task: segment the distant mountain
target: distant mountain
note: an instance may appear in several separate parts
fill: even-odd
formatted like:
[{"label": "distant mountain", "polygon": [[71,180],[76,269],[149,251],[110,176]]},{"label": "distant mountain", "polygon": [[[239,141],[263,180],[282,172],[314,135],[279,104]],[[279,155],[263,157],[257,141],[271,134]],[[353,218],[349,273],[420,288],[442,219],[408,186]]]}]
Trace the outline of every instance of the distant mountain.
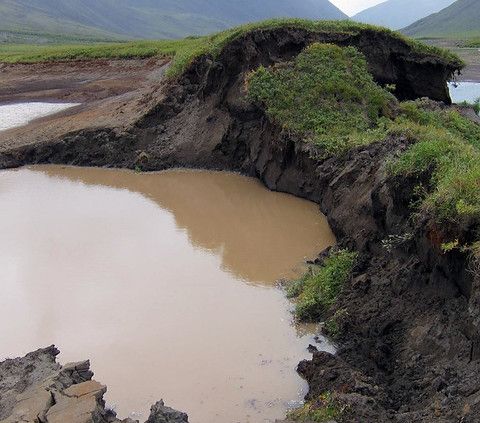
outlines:
[{"label": "distant mountain", "polygon": [[0,31],[14,31],[87,36],[94,37],[147,38],[174,38],[189,35],[200,35],[224,29],[238,24],[275,17],[298,17],[314,19],[344,19],[348,17],[327,0],[149,0],[0,0]]},{"label": "distant mountain", "polygon": [[448,7],[437,13],[420,20],[402,30],[405,34],[418,37],[425,36],[439,37],[444,36],[458,37],[460,38],[480,35],[480,0],[458,0]]},{"label": "distant mountain", "polygon": [[353,20],[387,27],[395,30],[403,28],[433,13],[437,12],[453,3],[455,0],[389,0],[365,10],[352,17]]}]

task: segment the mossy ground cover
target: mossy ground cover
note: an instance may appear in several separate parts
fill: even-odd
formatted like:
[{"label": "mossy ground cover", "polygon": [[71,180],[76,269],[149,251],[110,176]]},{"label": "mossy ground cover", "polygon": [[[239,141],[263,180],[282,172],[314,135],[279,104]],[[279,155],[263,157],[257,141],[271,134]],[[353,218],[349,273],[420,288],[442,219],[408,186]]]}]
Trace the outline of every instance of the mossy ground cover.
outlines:
[{"label": "mossy ground cover", "polygon": [[223,48],[230,42],[252,31],[259,30],[269,30],[279,28],[300,28],[315,32],[341,32],[356,34],[363,30],[369,30],[385,33],[410,45],[413,51],[422,54],[431,55],[456,64],[461,64],[460,59],[446,50],[426,45],[405,37],[398,33],[379,27],[347,21],[314,21],[298,19],[274,19],[261,22],[244,25],[209,36],[199,37],[191,37],[179,40],[138,41],[119,43],[102,43],[98,44],[45,46],[29,45],[0,45],[0,62],[24,62],[29,63],[34,62],[87,59],[106,58],[141,58],[157,56],[169,57],[173,59],[170,71],[170,76],[178,75],[197,57],[203,54],[218,55]]}]

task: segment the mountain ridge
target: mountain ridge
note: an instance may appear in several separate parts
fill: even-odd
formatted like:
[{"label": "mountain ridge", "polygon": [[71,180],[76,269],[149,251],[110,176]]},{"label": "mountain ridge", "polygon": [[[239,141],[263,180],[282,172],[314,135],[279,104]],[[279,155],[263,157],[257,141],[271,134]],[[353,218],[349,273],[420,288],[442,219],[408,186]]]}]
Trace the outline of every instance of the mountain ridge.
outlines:
[{"label": "mountain ridge", "polygon": [[382,3],[366,9],[354,15],[351,19],[361,22],[383,26],[397,30],[405,27],[433,13],[437,12],[453,3],[455,0],[387,0]]},{"label": "mountain ridge", "polygon": [[480,35],[480,4],[479,0],[456,0],[453,4],[437,13],[431,15],[422,19],[401,30],[407,35],[419,37],[451,37],[466,38]]},{"label": "mountain ridge", "polygon": [[34,32],[112,38],[178,38],[190,35],[201,35],[225,29],[243,23],[277,17],[294,17],[316,19],[345,19],[349,18],[328,0],[300,0],[293,2],[289,0],[265,0],[260,3],[255,0],[238,0],[234,2],[228,2],[224,0],[184,0],[180,2],[176,0],[11,0],[0,0],[0,31],[30,31]]}]

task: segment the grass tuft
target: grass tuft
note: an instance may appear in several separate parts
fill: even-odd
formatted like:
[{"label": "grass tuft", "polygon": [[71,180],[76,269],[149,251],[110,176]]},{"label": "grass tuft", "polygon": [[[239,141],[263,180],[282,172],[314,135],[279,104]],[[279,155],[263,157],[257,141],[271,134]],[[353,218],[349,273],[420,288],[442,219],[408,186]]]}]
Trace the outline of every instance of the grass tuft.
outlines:
[{"label": "grass tuft", "polygon": [[342,409],[341,407],[330,392],[325,392],[316,399],[307,403],[302,407],[288,413],[287,418],[293,421],[300,422],[311,422],[322,423],[331,421],[340,417],[342,413]]},{"label": "grass tuft", "polygon": [[477,115],[479,115],[480,113],[480,98],[478,98],[472,103],[471,103],[467,101],[462,101],[464,102],[460,103],[460,106],[468,108],[472,108]]},{"label": "grass tuft", "polygon": [[331,253],[322,266],[316,267],[312,267],[304,274],[302,278],[294,282],[287,293],[290,298],[296,298],[296,303],[295,314],[298,319],[304,321],[315,321],[322,317],[330,308],[335,302],[343,286],[351,276],[352,271],[357,259],[357,253],[346,250],[341,250]]},{"label": "grass tuft", "polygon": [[469,48],[479,48],[480,46],[480,38],[476,37],[474,38],[473,38],[464,43],[464,45],[462,46]]},{"label": "grass tuft", "polygon": [[341,335],[345,319],[348,317],[348,311],[345,309],[341,309],[336,311],[334,315],[325,321],[324,326],[324,330],[326,334],[329,338],[334,340],[339,338],[340,334]]}]

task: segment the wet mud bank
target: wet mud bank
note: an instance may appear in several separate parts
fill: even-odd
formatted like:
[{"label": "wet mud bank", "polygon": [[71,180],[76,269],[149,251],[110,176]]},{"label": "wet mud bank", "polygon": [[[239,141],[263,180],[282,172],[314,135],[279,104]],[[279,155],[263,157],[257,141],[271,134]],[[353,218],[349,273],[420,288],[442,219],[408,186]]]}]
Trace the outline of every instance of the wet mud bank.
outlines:
[{"label": "wet mud bank", "polygon": [[0,152],[0,167],[14,167],[26,164],[44,163],[137,168],[148,171],[177,167],[194,167],[237,171],[257,177],[271,189],[290,193],[317,202],[327,217],[340,245],[355,249],[361,255],[353,276],[344,288],[336,308],[345,310],[337,356],[317,351],[312,360],[300,363],[299,370],[309,383],[311,400],[325,392],[333,392],[344,406],[343,422],[476,422],[480,413],[480,323],[478,282],[468,270],[467,255],[458,252],[442,253],[441,244],[447,237],[468,240],[475,227],[438,227],[427,218],[412,221],[410,203],[415,186],[421,181],[388,177],[386,169],[388,159],[409,146],[408,138],[395,137],[353,150],[340,157],[324,158],[322,151],[292,136],[268,120],[261,108],[246,100],[244,84],[246,73],[262,64],[268,65],[290,59],[309,43],[319,41],[356,46],[364,52],[377,83],[396,84],[398,98],[428,97],[449,103],[446,80],[457,70],[436,58],[414,54],[406,44],[383,35],[366,31],[354,36],[347,34],[316,34],[287,29],[252,33],[228,45],[217,59],[201,56],[180,79],[162,86],[162,99],[126,129],[111,127],[65,134],[59,137]]}]

